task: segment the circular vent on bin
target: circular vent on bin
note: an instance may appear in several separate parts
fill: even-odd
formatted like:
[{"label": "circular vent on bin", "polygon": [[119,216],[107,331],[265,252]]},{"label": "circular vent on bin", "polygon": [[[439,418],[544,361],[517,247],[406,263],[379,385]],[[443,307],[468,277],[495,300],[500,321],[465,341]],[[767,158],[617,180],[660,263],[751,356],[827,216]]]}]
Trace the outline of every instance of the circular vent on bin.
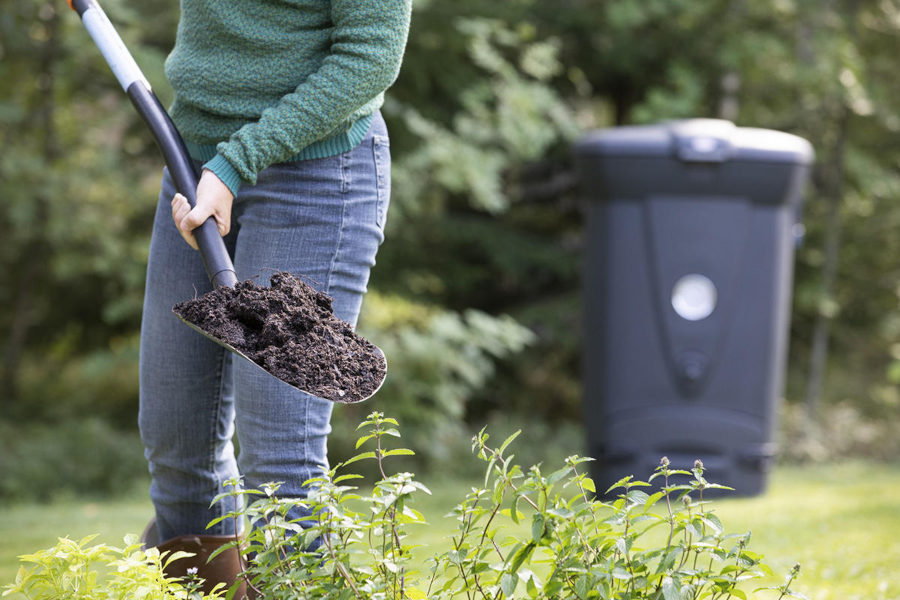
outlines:
[{"label": "circular vent on bin", "polygon": [[706,318],[715,310],[717,302],[717,289],[711,280],[705,276],[698,274],[689,274],[680,278],[675,284],[672,291],[671,302],[673,308],[678,315],[689,321],[698,321]]}]

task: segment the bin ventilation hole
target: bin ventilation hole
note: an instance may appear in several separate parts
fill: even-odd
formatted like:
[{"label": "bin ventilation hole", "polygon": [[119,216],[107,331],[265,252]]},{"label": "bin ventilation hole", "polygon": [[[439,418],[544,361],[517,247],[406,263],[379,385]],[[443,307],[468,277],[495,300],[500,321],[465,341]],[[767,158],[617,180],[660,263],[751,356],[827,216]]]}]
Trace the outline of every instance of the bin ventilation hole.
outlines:
[{"label": "bin ventilation hole", "polygon": [[699,274],[689,274],[680,278],[675,284],[672,291],[671,302],[673,308],[678,315],[689,321],[698,321],[706,318],[715,310],[717,302],[717,290],[711,279]]}]

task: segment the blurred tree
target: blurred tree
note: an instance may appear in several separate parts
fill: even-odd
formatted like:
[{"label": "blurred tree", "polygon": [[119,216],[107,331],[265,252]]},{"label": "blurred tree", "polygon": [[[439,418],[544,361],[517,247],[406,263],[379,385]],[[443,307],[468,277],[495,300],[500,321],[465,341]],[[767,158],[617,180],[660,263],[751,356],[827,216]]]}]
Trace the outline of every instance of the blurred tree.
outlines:
[{"label": "blurred tree", "polygon": [[[35,403],[22,379],[29,361],[44,365],[43,379],[69,361],[96,352],[108,352],[117,339],[133,337],[138,328],[148,225],[152,214],[158,170],[154,147],[140,128],[103,60],[64,3],[29,0],[9,4],[0,14],[0,120],[4,152],[0,166],[5,201],[0,205],[0,225],[4,240],[0,253],[0,328],[3,332],[3,361],[0,374],[3,415],[40,416],[42,402]],[[162,54],[149,48],[141,50],[144,56],[158,56],[160,65]]]},{"label": "blurred tree", "polygon": [[[898,0],[506,0],[416,0],[404,68],[383,109],[391,130],[395,169],[388,237],[372,277],[373,299],[360,325],[392,346],[392,389],[377,401],[416,417],[425,433],[437,423],[482,423],[494,413],[530,415],[543,421],[577,420],[579,414],[581,201],[574,190],[569,153],[570,141],[585,129],[685,117],[727,117],[742,125],[782,129],[810,139],[819,155],[806,208],[807,237],[797,261],[788,397],[809,397],[810,406],[849,398],[867,415],[886,415],[900,407],[900,208],[900,80],[895,75],[900,23]],[[133,428],[136,399],[136,350],[147,243],[161,165],[159,154],[81,25],[61,0],[0,0],[0,186],[5,194],[0,207],[0,387],[0,417],[61,422],[91,412],[123,428]],[[172,100],[162,63],[174,40],[179,5],[171,0],[104,0],[103,4],[165,104]],[[529,336],[503,316],[509,314],[535,334]]]}]

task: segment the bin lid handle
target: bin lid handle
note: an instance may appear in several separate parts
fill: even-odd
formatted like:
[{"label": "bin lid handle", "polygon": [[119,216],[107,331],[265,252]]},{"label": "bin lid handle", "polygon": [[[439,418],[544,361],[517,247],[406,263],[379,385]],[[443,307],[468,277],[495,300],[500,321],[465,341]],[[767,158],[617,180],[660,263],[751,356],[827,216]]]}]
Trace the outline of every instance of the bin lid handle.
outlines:
[{"label": "bin lid handle", "polygon": [[670,126],[670,133],[672,137],[674,150],[677,157],[684,162],[696,162],[719,163],[729,160],[732,156],[734,151],[732,140],[736,127],[733,122],[717,119],[690,119],[673,122]]}]

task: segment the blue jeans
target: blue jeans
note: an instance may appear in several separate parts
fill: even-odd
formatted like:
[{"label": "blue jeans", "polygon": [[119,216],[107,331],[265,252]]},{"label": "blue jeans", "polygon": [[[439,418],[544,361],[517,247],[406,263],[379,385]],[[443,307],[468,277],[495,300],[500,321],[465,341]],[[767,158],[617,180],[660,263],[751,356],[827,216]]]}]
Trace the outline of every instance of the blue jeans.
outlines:
[{"label": "blue jeans", "polygon": [[[208,522],[235,507],[227,502],[209,507],[214,496],[223,491],[223,482],[240,473],[249,489],[267,482],[283,482],[279,496],[306,497],[303,482],[327,470],[326,440],[330,430],[331,403],[294,389],[210,341],[180,322],[171,311],[174,304],[204,293],[210,286],[199,255],[182,240],[171,219],[170,201],[176,190],[165,172],[151,240],[141,332],[139,424],[152,479],[150,493],[156,512],[159,540],[187,534],[232,534],[235,526],[229,519],[207,531]],[[383,233],[390,192],[390,154],[386,127],[377,113],[367,136],[354,150],[334,157],[273,165],[260,173],[256,185],[242,187],[233,205],[231,233],[225,238],[240,280],[256,278],[264,285],[275,270],[291,271],[333,297],[335,315],[354,325]],[[236,459],[232,439],[236,428],[240,450]]]}]

